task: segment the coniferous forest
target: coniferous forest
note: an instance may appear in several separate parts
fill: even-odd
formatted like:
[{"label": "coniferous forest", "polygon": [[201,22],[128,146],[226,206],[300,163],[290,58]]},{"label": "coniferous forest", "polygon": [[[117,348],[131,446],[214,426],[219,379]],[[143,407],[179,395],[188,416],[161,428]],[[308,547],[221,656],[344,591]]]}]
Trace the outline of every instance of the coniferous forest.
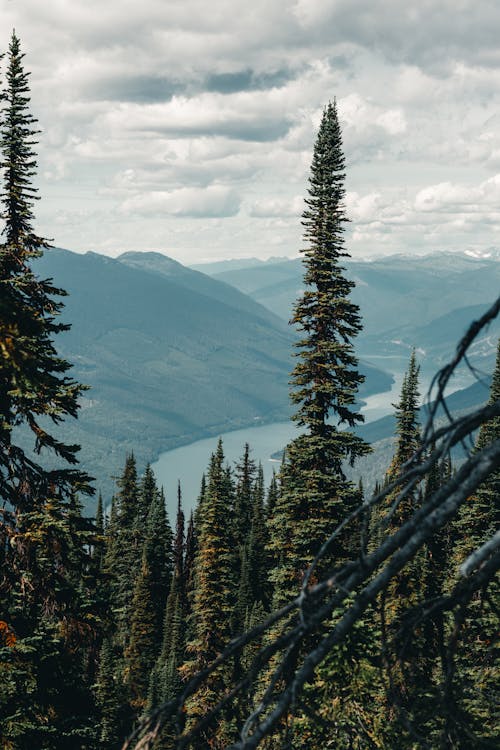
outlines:
[{"label": "coniferous forest", "polygon": [[[356,397],[364,379],[356,354],[356,338],[364,326],[343,266],[346,258],[345,161],[336,102],[326,104],[315,142],[303,219],[305,291],[290,313],[298,334],[290,395],[300,434],[286,448],[281,466],[268,487],[247,443],[235,468],[226,462],[222,440],[207,462],[194,513],[185,513],[180,485],[175,518],[167,517],[164,494],[149,466],[138,466],[133,454],[125,456],[113,497],[98,497],[95,518],[86,515],[83,501],[94,493],[95,480],[78,467],[78,449],[58,438],[60,422],[77,418],[84,385],[71,378],[71,364],[58,354],[58,335],[68,327],[58,321],[65,295],[56,280],[38,278],[31,265],[51,244],[35,230],[37,123],[30,111],[30,89],[19,40],[14,33],[2,64],[0,139],[2,232],[0,256],[0,746],[8,750],[117,750],[121,748],[278,750],[459,748],[465,750],[499,747],[498,610],[500,451],[500,347],[486,404],[462,417],[436,421],[446,385],[480,331],[499,313],[499,299],[465,332],[452,361],[437,374],[427,420],[421,419],[418,354],[411,353],[396,409],[393,461],[380,469],[374,494],[346,478],[345,468],[372,450],[356,431],[362,420]],[[463,444],[467,455],[455,464],[451,449]],[[27,451],[18,435],[28,429],[33,450]]]}]

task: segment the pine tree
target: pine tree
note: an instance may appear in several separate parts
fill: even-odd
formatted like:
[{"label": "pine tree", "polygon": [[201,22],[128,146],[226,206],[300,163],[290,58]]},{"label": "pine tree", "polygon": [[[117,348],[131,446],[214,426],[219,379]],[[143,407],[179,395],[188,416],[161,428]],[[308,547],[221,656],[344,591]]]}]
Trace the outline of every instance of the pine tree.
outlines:
[{"label": "pine tree", "polygon": [[110,637],[104,640],[101,649],[98,674],[95,688],[97,705],[100,715],[99,733],[98,737],[99,745],[103,750],[119,750],[122,744],[121,738],[125,736],[124,713],[124,707],[126,703],[126,698],[121,679],[116,674],[115,652]]},{"label": "pine tree", "polygon": [[136,580],[132,602],[132,613],[128,643],[124,653],[124,680],[129,690],[131,706],[137,714],[141,713],[146,704],[151,671],[158,655],[158,635],[156,614],[152,596],[153,585],[151,569],[144,555],[138,576]]},{"label": "pine tree", "polygon": [[[196,583],[193,600],[193,610],[194,638],[188,645],[190,660],[181,670],[184,675],[192,674],[210,663],[222,650],[231,636],[230,621],[234,604],[232,591],[234,575],[232,570],[233,554],[233,543],[228,516],[232,506],[232,487],[228,480],[228,473],[224,466],[223,442],[219,440],[216,452],[212,455],[204,499],[200,509],[199,544],[196,559],[195,579]],[[216,703],[222,692],[229,683],[231,676],[225,668],[214,672],[206,683],[190,700],[187,706],[187,713],[190,720],[202,715]],[[224,740],[225,730],[220,726],[207,728],[203,741],[209,744],[217,733],[219,742]]]},{"label": "pine tree", "polygon": [[[254,611],[268,611],[270,604],[271,595],[268,577],[269,561],[267,552],[268,544],[268,532],[266,520],[266,509],[264,503],[265,491],[262,465],[259,463],[253,496],[250,532],[247,543],[250,590],[250,609]],[[262,606],[256,608],[257,603]]]},{"label": "pine tree", "polygon": [[[0,534],[3,576],[0,585],[0,623],[4,636],[0,645],[0,739],[1,746],[18,748],[41,747],[51,750],[88,747],[93,741],[92,704],[88,681],[90,644],[99,638],[99,620],[89,585],[90,549],[96,537],[93,524],[82,519],[76,491],[91,493],[87,474],[70,466],[76,464],[79,447],[62,442],[52,430],[67,416],[76,417],[84,387],[66,375],[71,365],[58,355],[52,339],[69,326],[56,322],[64,292],[34,275],[31,264],[49,244],[35,233],[33,206],[38,197],[32,181],[36,171],[36,121],[29,112],[28,74],[24,69],[19,39],[13,32],[10,42],[5,86],[0,97],[2,107],[0,118],[1,217],[4,223],[0,248],[0,497],[2,504]],[[33,455],[28,455],[17,442],[21,427],[33,441]],[[60,459],[57,470],[47,468],[51,457]],[[42,466],[36,457],[43,448],[48,454]]]},{"label": "pine tree", "polygon": [[240,462],[236,464],[235,475],[236,479],[235,486],[233,523],[234,555],[233,569],[234,573],[234,582],[237,589],[237,593],[232,621],[232,633],[239,633],[243,631],[247,610],[252,605],[252,590],[250,581],[249,540],[253,511],[256,470],[255,463],[250,457],[250,448],[247,442],[244,447],[244,452]]},{"label": "pine tree", "polygon": [[[353,486],[345,478],[342,464],[368,452],[368,446],[350,430],[341,431],[332,422],[332,417],[352,428],[363,419],[355,407],[356,392],[364,377],[358,373],[352,342],[361,329],[359,309],[348,297],[354,284],[345,277],[341,259],[346,257],[343,234],[346,221],[344,206],[344,158],[336,105],[330,103],[324,111],[314,150],[306,209],[303,214],[304,236],[307,246],[304,251],[306,291],[296,304],[292,321],[304,336],[298,343],[297,362],[293,371],[291,400],[298,407],[293,418],[306,431],[288,446],[282,476],[283,486],[273,514],[271,546],[275,559],[282,559],[273,572],[276,605],[296,593],[306,569],[328,534],[347,514],[356,500]],[[348,533],[340,538],[333,554],[338,563],[352,554],[351,537]]]},{"label": "pine tree", "polygon": [[25,424],[33,435],[35,454],[46,448],[70,464],[75,464],[79,446],[65,444],[40,423],[39,417],[46,414],[56,426],[65,416],[77,417],[78,401],[84,387],[66,375],[71,365],[57,355],[52,337],[70,327],[55,320],[63,305],[54,298],[64,296],[65,292],[36,277],[29,263],[41,255],[49,243],[33,231],[33,204],[39,198],[31,181],[35,174],[36,158],[33,148],[36,143],[36,120],[29,112],[28,73],[24,71],[19,40],[13,32],[10,43],[6,86],[3,92],[4,105],[0,120],[0,150],[2,157],[3,188],[0,197],[4,226],[0,250],[0,496],[20,510],[32,508],[37,498],[46,496],[51,491],[68,492],[74,487],[89,491],[87,475],[75,469],[63,468],[49,471],[27,456],[22,448],[14,443],[15,427]]},{"label": "pine tree", "polygon": [[242,547],[247,537],[251,521],[255,478],[256,474],[256,468],[255,463],[250,456],[250,447],[247,442],[244,447],[244,454],[240,461],[236,466],[235,474],[236,478],[235,489],[235,508],[234,513],[235,535],[235,541],[238,546]]},{"label": "pine tree", "polygon": [[151,600],[154,612],[155,629],[157,633],[158,649],[162,640],[162,624],[165,606],[169,591],[175,562],[172,551],[173,535],[166,512],[164,495],[157,490],[153,475],[153,490],[145,528],[145,536],[142,555],[150,571]]},{"label": "pine tree", "polygon": [[137,534],[141,524],[141,518],[148,504],[147,519],[142,531],[144,535],[140,570],[135,580],[132,603],[130,612],[129,635],[124,653],[123,668],[124,678],[129,690],[131,706],[136,713],[140,713],[146,706],[150,684],[151,673],[161,650],[163,638],[162,628],[166,603],[169,592],[173,568],[172,549],[172,532],[167,518],[163,494],[158,491],[152,469],[148,466],[141,482],[140,500],[134,524]]},{"label": "pine tree", "polygon": [[[500,700],[498,685],[498,612],[500,608],[500,593],[497,579],[476,593],[466,607],[459,608],[449,626],[447,646],[448,668],[446,676],[449,687],[447,696],[448,708],[446,732],[455,744],[447,746],[463,749],[494,748],[498,742],[498,707]],[[452,555],[452,563],[449,587],[456,583],[456,571],[472,552],[493,536],[499,526],[500,516],[500,468],[497,468],[461,508],[452,530],[452,537],[455,543]],[[482,425],[476,441],[476,450],[482,450],[500,438],[500,417],[496,416]],[[495,368],[493,374],[488,403],[497,403],[500,398],[500,343],[499,339]]]},{"label": "pine tree", "polygon": [[185,551],[184,570],[186,592],[187,596],[186,608],[186,615],[188,618],[191,610],[190,603],[194,590],[195,563],[196,555],[198,548],[198,539],[193,512],[191,512],[186,535]]},{"label": "pine tree", "polygon": [[269,485],[267,497],[266,510],[266,514],[268,519],[272,518],[278,499],[279,495],[279,488],[277,476],[273,468],[272,478]]},{"label": "pine tree", "polygon": [[[426,657],[425,638],[421,628],[413,630],[409,636],[406,629],[402,629],[409,612],[414,610],[426,597],[427,550],[422,550],[388,585],[380,602],[380,627],[385,644],[384,668],[387,687],[388,705],[381,708],[389,719],[381,727],[387,743],[399,742],[402,747],[412,747],[412,740],[403,729],[405,724],[423,724],[427,710],[422,687],[432,689],[428,679],[428,672],[433,669],[432,660]],[[419,409],[419,367],[413,350],[402,385],[400,399],[396,406],[396,449],[384,481],[390,482],[399,476],[403,470],[416,460],[414,456],[420,442]],[[400,487],[387,495],[382,507],[373,513],[372,519],[377,528],[374,536],[379,542],[385,535],[395,533],[411,516],[422,501],[422,488],[417,486],[400,496]],[[428,491],[433,492],[430,485]]]},{"label": "pine tree", "polygon": [[[136,578],[141,566],[143,535],[142,540],[138,523],[139,491],[136,462],[133,455],[128,455],[122,475],[118,480],[118,491],[114,498],[114,504],[109,526],[108,543],[105,559],[105,569],[110,577],[110,602],[116,624],[116,639],[122,650],[126,647],[129,635],[132,600]],[[144,534],[144,518],[143,520],[142,535]]]},{"label": "pine tree", "polygon": [[186,638],[185,624],[188,610],[185,571],[185,520],[182,505],[182,496],[180,482],[178,488],[178,498],[175,535],[173,541],[173,575],[164,613],[163,630],[163,638],[160,655],[157,661],[151,683],[151,696],[156,692],[157,700],[163,701],[174,697],[180,686],[180,681],[178,670],[183,661]]}]

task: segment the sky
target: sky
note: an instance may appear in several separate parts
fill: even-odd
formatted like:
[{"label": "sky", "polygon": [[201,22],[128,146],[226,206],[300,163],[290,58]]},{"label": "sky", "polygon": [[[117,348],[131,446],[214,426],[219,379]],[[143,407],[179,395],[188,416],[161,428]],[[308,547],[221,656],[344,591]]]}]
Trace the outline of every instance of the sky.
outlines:
[{"label": "sky", "polygon": [[346,206],[350,221],[346,247],[354,258],[442,251],[488,252],[496,246],[500,223],[500,5],[499,0],[418,0],[230,0],[0,0],[0,49],[7,50],[12,27],[21,39],[26,70],[31,71],[31,104],[40,126],[37,183],[42,199],[36,204],[36,229],[60,247],[115,256],[125,251],[160,251],[186,264],[242,257],[296,256],[302,246],[300,221],[315,137],[325,103],[337,98],[346,158]]}]

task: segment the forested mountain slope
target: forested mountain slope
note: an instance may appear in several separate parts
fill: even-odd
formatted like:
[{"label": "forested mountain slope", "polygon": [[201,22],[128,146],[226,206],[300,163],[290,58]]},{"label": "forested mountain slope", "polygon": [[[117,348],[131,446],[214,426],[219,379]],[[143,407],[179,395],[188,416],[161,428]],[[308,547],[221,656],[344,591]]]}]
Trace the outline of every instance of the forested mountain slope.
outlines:
[{"label": "forested mountain slope", "polygon": [[[421,348],[420,357],[422,365],[433,371],[450,352],[470,321],[496,298],[500,284],[500,261],[496,258],[476,258],[463,254],[437,253],[425,257],[394,256],[368,261],[346,260],[346,274],[357,283],[351,297],[360,307],[364,328],[357,340],[357,350],[361,357],[403,357],[403,370],[411,347]],[[220,272],[214,277],[232,284],[285,319],[289,318],[292,303],[302,288],[302,272],[300,258],[288,261]],[[491,339],[483,348],[482,354],[488,356],[486,370],[491,371],[499,328],[498,321],[492,330],[486,331],[480,340]],[[476,352],[482,347],[476,345]]]},{"label": "forested mountain slope", "polygon": [[[54,248],[36,262],[35,271],[42,277],[53,277],[56,285],[68,291],[62,319],[73,324],[70,331],[59,336],[60,353],[74,364],[74,377],[91,386],[85,397],[78,421],[62,426],[65,437],[82,445],[82,465],[98,478],[107,491],[111,486],[107,478],[121,466],[125,453],[134,449],[140,464],[154,460],[160,451],[210,435],[262,421],[285,419],[289,417],[288,380],[292,364],[293,332],[284,321],[234,288],[189,269],[162,255],[129,253],[117,260],[91,253],[80,255]],[[365,393],[384,389],[390,386],[390,377],[368,366]]]}]

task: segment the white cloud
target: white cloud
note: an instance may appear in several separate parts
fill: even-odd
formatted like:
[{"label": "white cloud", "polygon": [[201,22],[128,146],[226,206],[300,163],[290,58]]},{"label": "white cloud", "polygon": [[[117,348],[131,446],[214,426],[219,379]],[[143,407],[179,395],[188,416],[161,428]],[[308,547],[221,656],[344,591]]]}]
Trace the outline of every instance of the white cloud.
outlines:
[{"label": "white cloud", "polygon": [[251,205],[249,212],[250,216],[262,218],[265,217],[294,217],[299,218],[304,210],[304,198],[300,195],[289,199],[283,198],[273,198],[258,200]]},{"label": "white cloud", "polygon": [[204,189],[190,188],[182,188],[168,192],[164,191],[158,191],[138,194],[126,199],[121,206],[122,213],[140,214],[145,216],[166,214],[178,217],[226,217],[235,216],[238,212],[240,204],[239,196],[233,191],[223,186],[213,185]]},{"label": "white cloud", "polygon": [[447,182],[432,185],[418,192],[415,198],[415,207],[418,211],[454,213],[458,210],[463,213],[479,213],[500,216],[500,173],[476,185],[470,186],[463,184],[454,184]]},{"label": "white cloud", "polygon": [[[347,167],[348,211],[353,223],[349,243],[366,254],[419,249],[426,243],[457,248],[469,244],[472,232],[480,245],[491,246],[499,197],[494,177],[500,170],[500,56],[497,39],[500,11],[499,3],[462,0],[458,13],[452,0],[405,5],[399,0],[257,0],[216,0],[211,5],[199,0],[144,0],[140,5],[130,0],[44,0],[0,3],[0,28],[4,28],[3,48],[14,25],[20,35],[31,76],[33,108],[43,130],[39,144],[40,231],[75,249],[95,248],[112,253],[124,247],[165,249],[181,258],[203,253],[199,232],[193,238],[189,217],[196,214],[215,255],[268,255],[270,245],[293,255],[300,244],[300,218],[314,139],[324,105],[336,95],[342,124]],[[92,222],[99,211],[99,226]]]}]

